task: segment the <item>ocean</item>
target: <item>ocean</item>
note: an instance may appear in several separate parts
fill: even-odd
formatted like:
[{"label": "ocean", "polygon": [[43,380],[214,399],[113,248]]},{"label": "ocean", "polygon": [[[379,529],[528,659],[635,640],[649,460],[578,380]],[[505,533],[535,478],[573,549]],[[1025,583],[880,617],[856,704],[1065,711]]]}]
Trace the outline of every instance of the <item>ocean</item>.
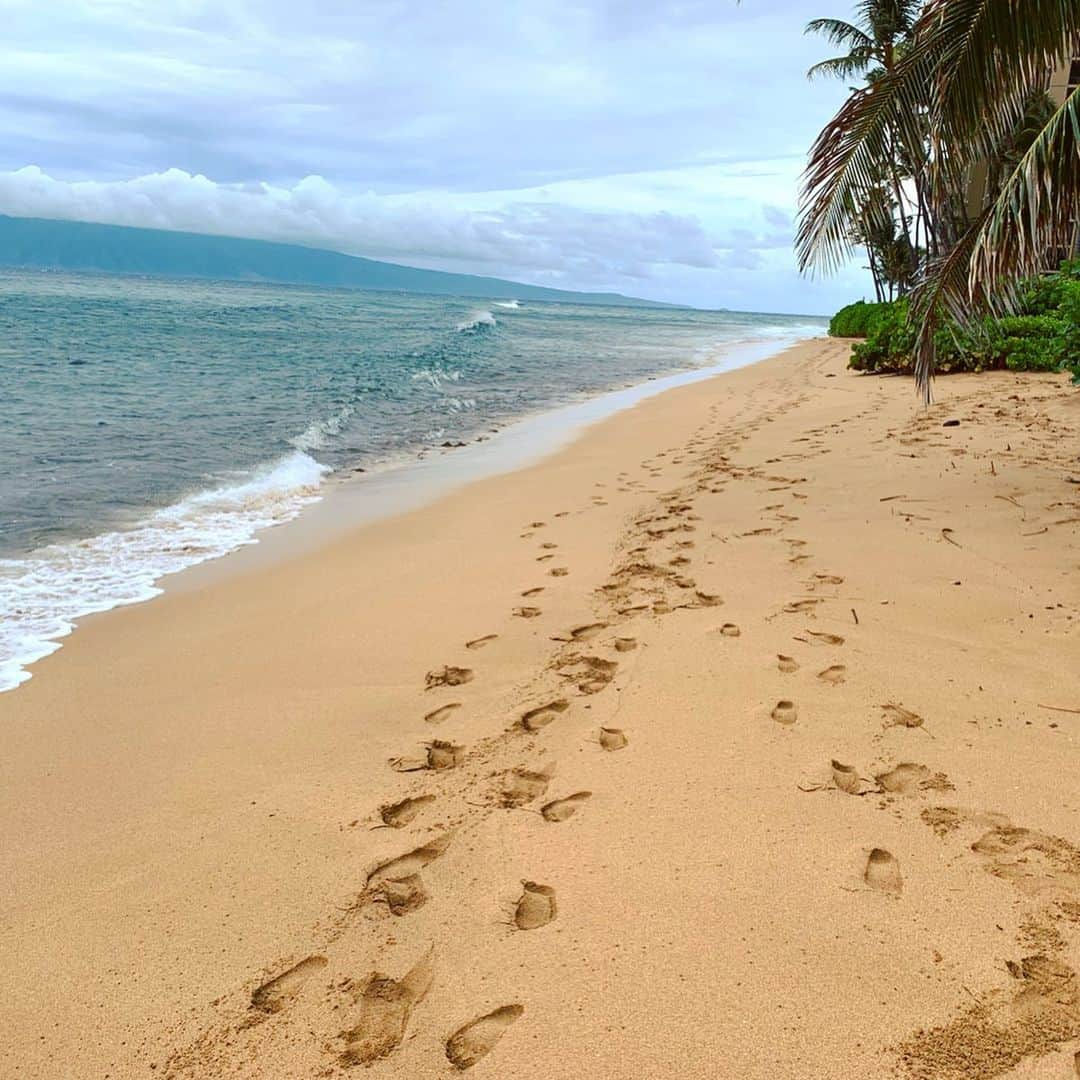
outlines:
[{"label": "ocean", "polygon": [[521,417],[664,374],[713,364],[726,347],[748,341],[787,341],[823,333],[826,322],[809,317],[454,298],[279,285],[0,272],[0,691],[30,678],[29,664],[54,650],[80,616],[153,597],[162,577],[253,542],[261,530],[296,516],[336,477],[379,471],[475,440]]}]

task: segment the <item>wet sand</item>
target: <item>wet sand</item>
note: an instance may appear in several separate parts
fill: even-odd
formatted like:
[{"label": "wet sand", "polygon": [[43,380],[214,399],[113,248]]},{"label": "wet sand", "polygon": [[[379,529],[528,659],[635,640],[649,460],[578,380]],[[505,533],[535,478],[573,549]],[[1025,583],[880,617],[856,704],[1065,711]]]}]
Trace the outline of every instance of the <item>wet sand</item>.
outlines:
[{"label": "wet sand", "polygon": [[917,409],[909,382],[849,374],[843,342],[813,342],[743,370],[667,392],[597,425],[545,462],[473,484],[431,505],[351,531],[295,558],[208,576],[145,605],[90,620],[16,692],[0,696],[0,880],[3,884],[2,1075],[25,1077],[295,1077],[344,1075],[366,1064],[385,1077],[636,1077],[1068,1077],[1080,1039],[1080,790],[1074,775],[1080,719],[1080,396],[1061,377],[1000,374],[940,379],[932,409]]}]

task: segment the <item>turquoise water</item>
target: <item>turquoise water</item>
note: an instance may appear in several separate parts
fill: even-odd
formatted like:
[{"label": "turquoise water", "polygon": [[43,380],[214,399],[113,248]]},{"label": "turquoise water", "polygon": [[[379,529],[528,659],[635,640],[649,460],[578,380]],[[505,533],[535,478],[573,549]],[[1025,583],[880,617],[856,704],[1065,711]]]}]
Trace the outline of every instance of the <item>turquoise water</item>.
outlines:
[{"label": "turquoise water", "polygon": [[727,344],[763,338],[792,339],[822,332],[824,321],[801,317],[509,302],[254,284],[148,280],[53,274],[0,273],[0,591],[0,690],[25,678],[24,664],[49,651],[79,615],[147,598],[161,576],[251,541],[258,530],[296,515],[332,472],[374,468],[475,437],[520,416],[663,373],[706,364]]}]

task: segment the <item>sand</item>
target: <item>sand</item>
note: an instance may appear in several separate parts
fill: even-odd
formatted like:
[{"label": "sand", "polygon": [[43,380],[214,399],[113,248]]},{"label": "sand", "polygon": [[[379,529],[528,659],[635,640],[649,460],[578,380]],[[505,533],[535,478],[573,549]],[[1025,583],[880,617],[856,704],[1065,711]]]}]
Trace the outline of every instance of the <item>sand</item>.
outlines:
[{"label": "sand", "polygon": [[354,1074],[392,1077],[593,1078],[1069,1077],[1080,1039],[1080,796],[1076,757],[1080,715],[1080,395],[1060,377],[999,374],[939,379],[937,405],[920,410],[908,381],[847,373],[844,342],[813,342],[753,367],[660,395],[589,429],[571,446],[533,467],[475,483],[427,507],[342,534],[295,558],[195,579],[150,603],[91,619],[16,692],[0,696],[0,879],[3,889],[0,1075],[23,1078],[292,1078]]}]

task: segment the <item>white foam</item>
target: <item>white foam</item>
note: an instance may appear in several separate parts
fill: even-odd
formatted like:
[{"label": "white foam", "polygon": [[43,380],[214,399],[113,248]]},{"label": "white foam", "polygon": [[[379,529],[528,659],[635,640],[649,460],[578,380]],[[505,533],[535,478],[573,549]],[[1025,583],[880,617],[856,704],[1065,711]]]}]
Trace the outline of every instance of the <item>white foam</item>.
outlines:
[{"label": "white foam", "polygon": [[412,374],[410,379],[414,382],[423,382],[436,389],[440,388],[445,381],[455,382],[462,378],[462,372],[458,370],[447,370],[440,368],[424,368]]},{"label": "white foam", "polygon": [[471,313],[467,319],[457,324],[456,328],[457,332],[475,332],[486,327],[493,327],[497,325],[497,321],[493,313],[489,310],[479,310]]},{"label": "white foam", "polygon": [[330,470],[298,450],[257,471],[239,483],[197,493],[156,512],[134,528],[43,548],[24,558],[0,560],[0,687],[8,691],[31,677],[26,667],[55,651],[79,617],[150,599],[162,591],[156,584],[161,578],[254,542],[259,531],[295,517],[307,505],[317,500],[323,476]]},{"label": "white foam", "polygon": [[493,306],[501,308],[514,310],[519,309],[521,305],[518,300],[514,299],[502,302],[493,302]]},{"label": "white foam", "polygon": [[314,421],[298,436],[290,440],[291,444],[298,450],[305,453],[325,446],[328,440],[339,434],[348,420],[355,412],[354,406],[348,404],[337,414],[324,420]]}]

